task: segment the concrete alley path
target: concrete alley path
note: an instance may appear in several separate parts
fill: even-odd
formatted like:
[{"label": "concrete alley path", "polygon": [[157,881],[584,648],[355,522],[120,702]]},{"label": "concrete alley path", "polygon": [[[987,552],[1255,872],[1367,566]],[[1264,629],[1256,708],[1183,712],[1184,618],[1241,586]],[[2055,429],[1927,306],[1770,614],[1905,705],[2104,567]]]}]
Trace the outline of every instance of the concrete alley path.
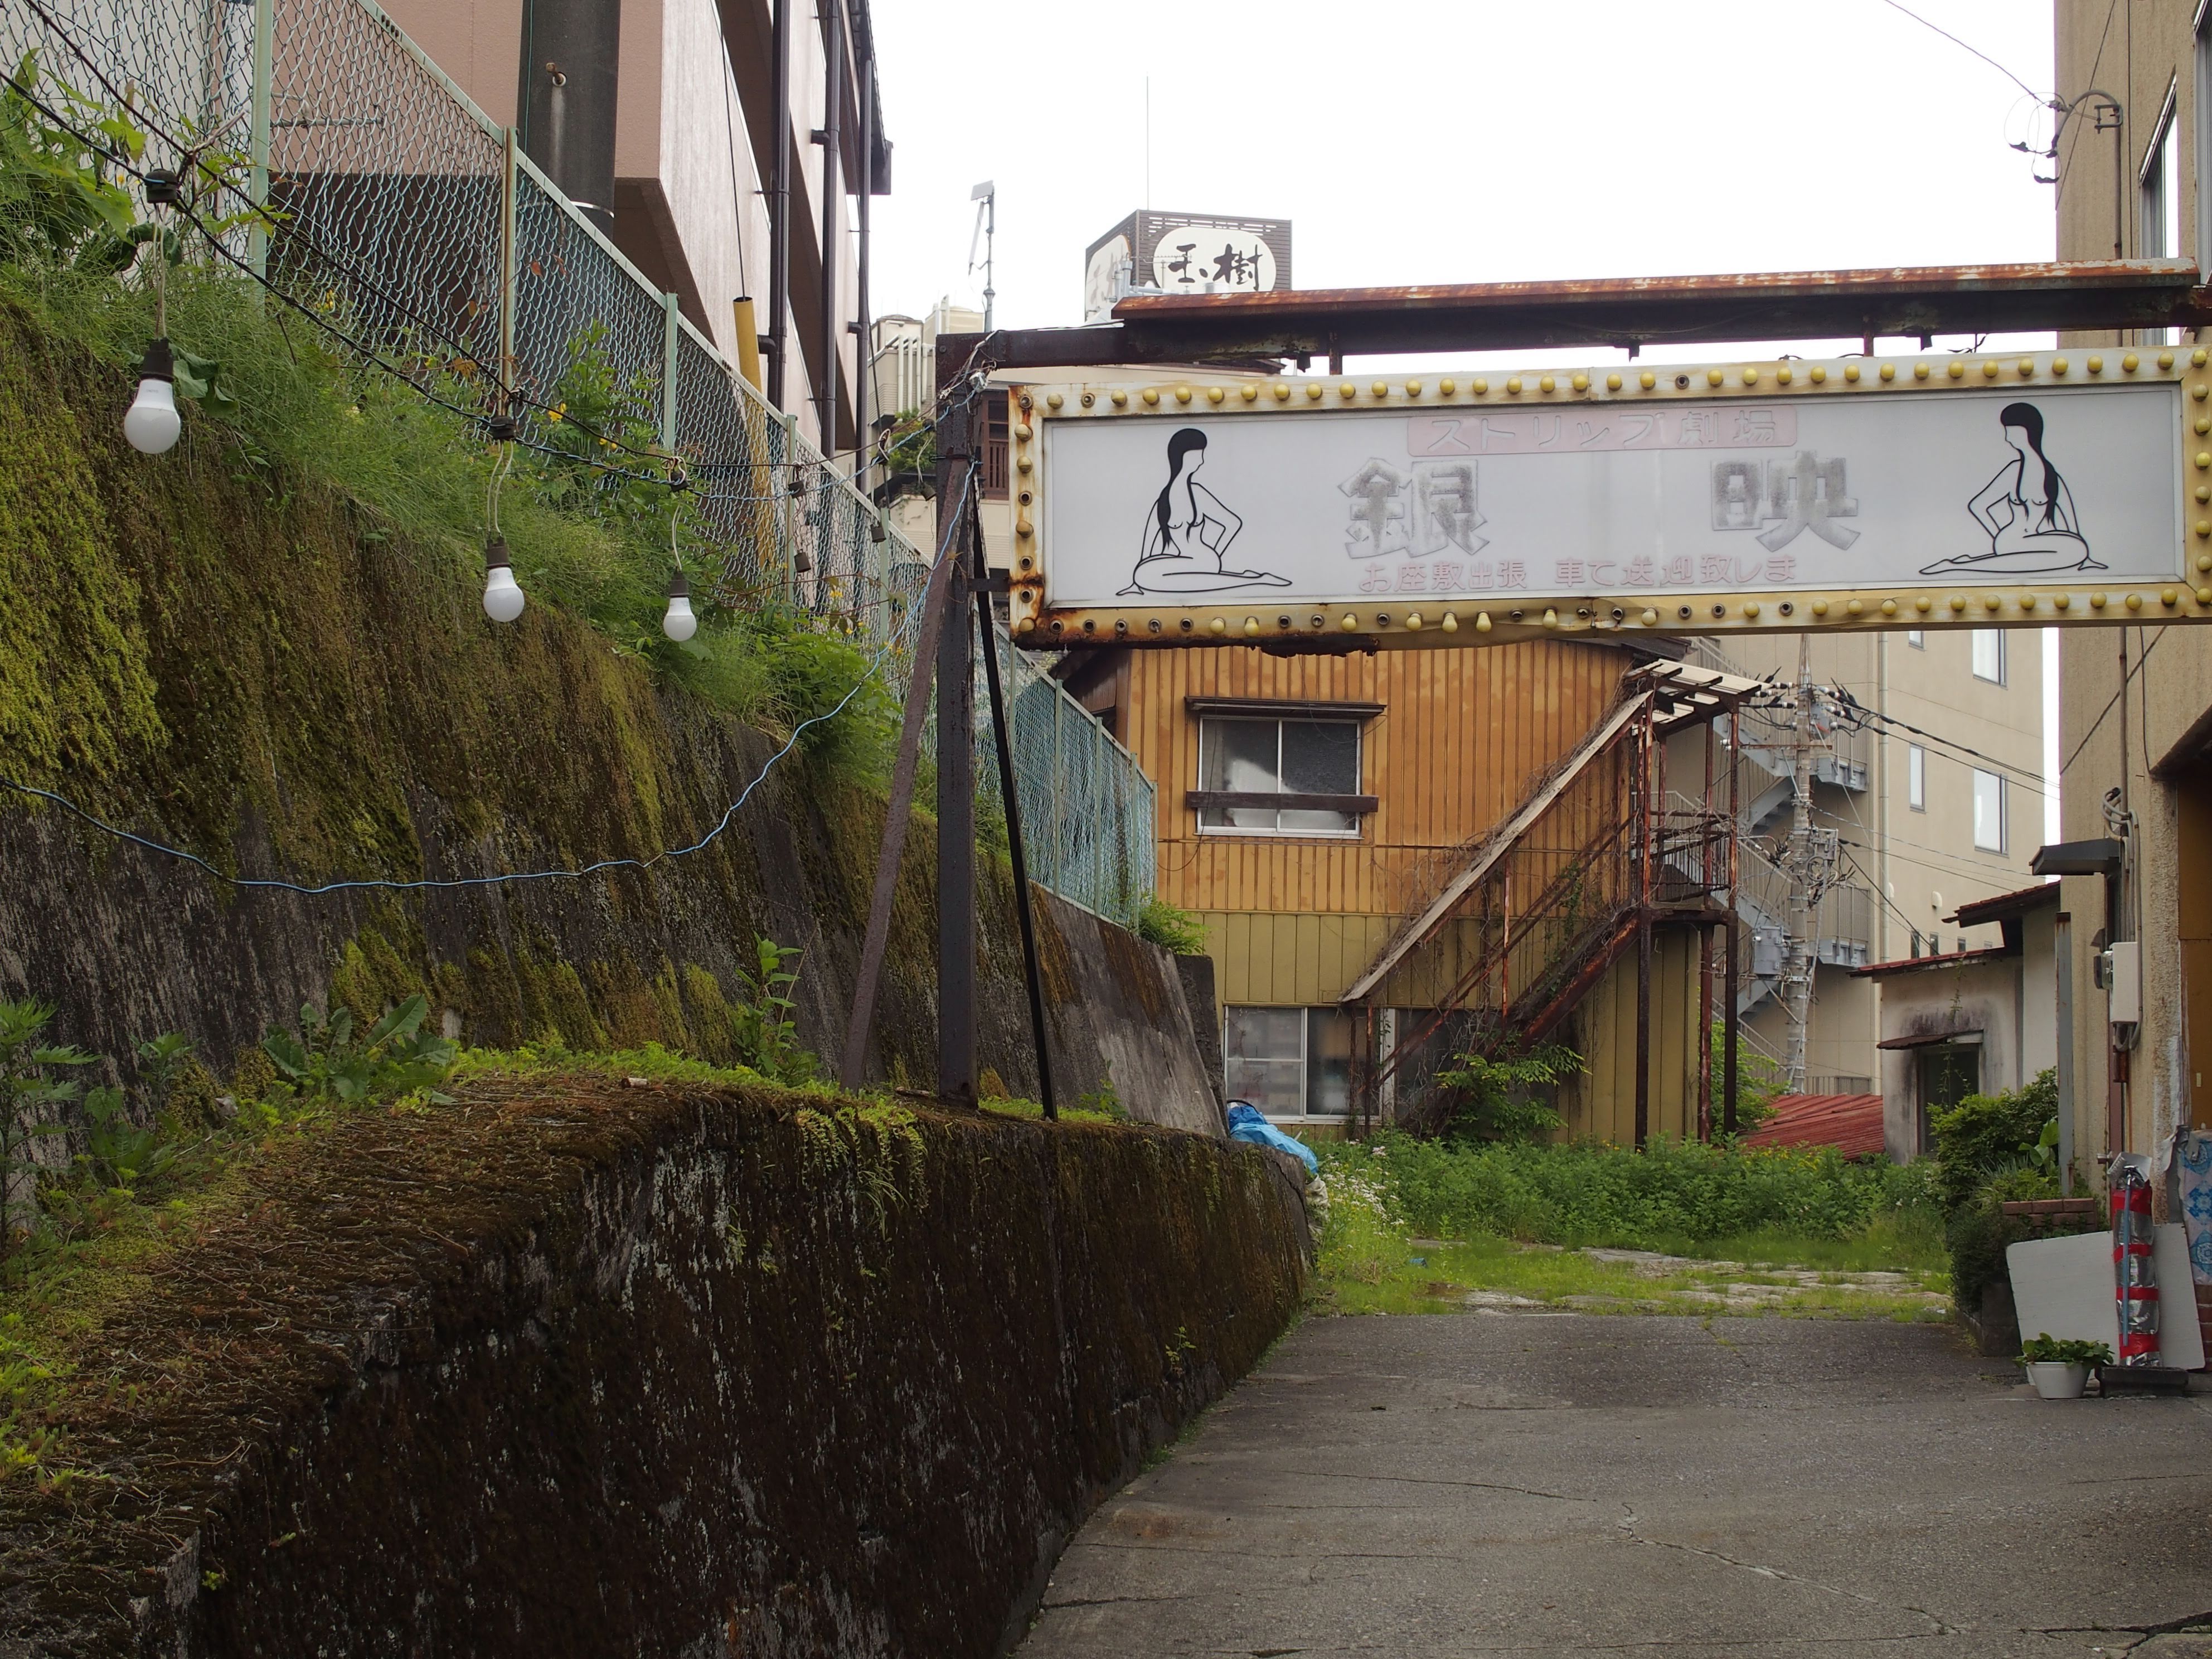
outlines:
[{"label": "concrete alley path", "polygon": [[1947,1327],[1802,1320],[1515,1315],[1310,1319],[1166,1461],[1102,1506],[1066,1553],[1019,1659],[1143,1659],[1176,1654],[1277,1658],[1634,1652],[1691,1656],[2212,1656],[2212,1638],[2144,1632],[2212,1619],[2212,1397],[2039,1402],[2006,1364],[1972,1357]]}]

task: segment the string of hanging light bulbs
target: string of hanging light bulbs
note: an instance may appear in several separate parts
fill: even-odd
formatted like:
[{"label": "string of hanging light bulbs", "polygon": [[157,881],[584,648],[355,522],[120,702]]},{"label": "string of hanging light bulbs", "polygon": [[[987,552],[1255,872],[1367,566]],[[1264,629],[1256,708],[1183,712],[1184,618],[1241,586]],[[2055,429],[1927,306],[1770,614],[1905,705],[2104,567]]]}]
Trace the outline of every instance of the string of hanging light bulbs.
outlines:
[{"label": "string of hanging light bulbs", "polygon": [[[167,453],[180,440],[183,422],[176,404],[174,351],[167,336],[166,300],[167,252],[165,210],[181,202],[181,180],[177,174],[151,170],[143,176],[145,195],[153,220],[155,333],[141,362],[139,385],[123,422],[124,435],[132,447],[151,457]],[[526,607],[526,595],[514,574],[510,552],[499,527],[498,507],[501,486],[512,470],[518,423],[511,414],[501,414],[489,423],[499,450],[487,485],[486,580],[481,604],[488,619],[501,625],[519,621]],[[670,519],[672,569],[661,629],[665,636],[679,645],[694,638],[699,627],[678,543],[678,517],[672,507]],[[689,489],[691,482],[680,466],[672,462],[665,481],[673,496]]]}]

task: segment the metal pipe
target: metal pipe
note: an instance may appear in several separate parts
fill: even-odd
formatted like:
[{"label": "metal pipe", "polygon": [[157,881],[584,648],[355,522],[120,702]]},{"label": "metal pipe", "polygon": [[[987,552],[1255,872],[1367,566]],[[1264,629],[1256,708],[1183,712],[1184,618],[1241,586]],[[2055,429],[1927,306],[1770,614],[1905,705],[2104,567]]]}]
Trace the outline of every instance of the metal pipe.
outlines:
[{"label": "metal pipe", "polygon": [[775,0],[771,33],[773,102],[771,175],[769,191],[770,237],[769,306],[764,343],[768,356],[768,401],[780,410],[785,404],[787,382],[787,323],[789,304],[791,154],[791,16],[796,0]]},{"label": "metal pipe", "polygon": [[1041,973],[1010,729],[1004,695],[981,534],[975,538],[973,567],[976,618],[982,651],[1016,897],[1018,918],[1023,946],[1024,977],[1038,1075],[1039,1096],[1045,1120],[1056,1121],[1057,1114]]},{"label": "metal pipe", "polygon": [[[939,1097],[955,1107],[973,1106],[977,1099],[972,635],[963,622],[943,628],[937,641],[937,879],[939,923]],[[958,546],[955,514],[973,513],[972,491],[956,490],[955,481],[971,464],[972,399],[949,400],[938,418],[939,547]],[[970,600],[964,561],[948,551],[953,568],[946,574],[951,617],[965,618]]]},{"label": "metal pipe", "polygon": [[599,229],[612,233],[621,14],[620,0],[526,0],[522,21],[525,58],[521,64],[521,106],[519,114],[525,152]]},{"label": "metal pipe", "polygon": [[874,361],[870,308],[871,235],[871,200],[875,185],[873,111],[876,92],[872,35],[864,39],[865,53],[856,50],[856,80],[861,173],[858,211],[854,331],[858,338],[852,399],[856,450],[854,476],[864,491],[868,488],[865,472],[869,449],[872,372]]},{"label": "metal pipe", "polygon": [[[251,91],[251,198],[256,206],[266,210],[270,182],[273,81],[274,0],[256,0]],[[257,216],[249,229],[249,261],[257,277],[267,275],[268,220]]]},{"label": "metal pipe", "polygon": [[2053,945],[2056,987],[2058,1155],[2063,1195],[2072,1196],[2074,1183],[2073,1164],[2075,1139],[2075,1097],[2072,936],[2070,914],[2062,911],[2055,917]]},{"label": "metal pipe", "polygon": [[1650,1131],[1652,942],[1652,894],[1651,864],[1654,823],[1652,799],[1653,758],[1652,704],[1647,694],[1646,708],[1639,722],[1632,764],[1635,780],[1636,800],[1635,830],[1636,836],[1635,896],[1638,930],[1637,1049],[1635,1071],[1634,1144],[1640,1151],[1646,1144]]},{"label": "metal pipe", "polygon": [[845,17],[842,0],[833,0],[824,13],[825,94],[826,112],[819,136],[821,143],[821,289],[823,359],[817,395],[822,453],[834,462],[836,452],[837,372],[842,356],[842,331],[837,285],[837,258],[842,189],[841,149]]},{"label": "metal pipe", "polygon": [[1738,1133],[1737,1097],[1739,1084],[1739,988],[1741,914],[1738,899],[1740,833],[1740,774],[1741,748],[1740,709],[1729,713],[1728,849],[1728,914],[1723,1021],[1723,1130],[1730,1138]]}]

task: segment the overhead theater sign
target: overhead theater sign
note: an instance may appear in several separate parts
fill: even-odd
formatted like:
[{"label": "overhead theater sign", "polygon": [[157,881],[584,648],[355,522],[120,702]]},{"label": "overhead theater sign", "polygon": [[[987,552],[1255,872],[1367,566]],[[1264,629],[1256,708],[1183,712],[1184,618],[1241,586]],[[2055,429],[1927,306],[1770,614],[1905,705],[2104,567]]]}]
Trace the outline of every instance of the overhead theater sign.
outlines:
[{"label": "overhead theater sign", "polygon": [[1018,392],[1014,627],[1030,643],[1195,642],[1352,634],[1399,645],[1548,628],[1645,632],[2212,617],[2212,379],[2203,349],[1754,363],[1410,380],[1291,379],[1029,386]]}]

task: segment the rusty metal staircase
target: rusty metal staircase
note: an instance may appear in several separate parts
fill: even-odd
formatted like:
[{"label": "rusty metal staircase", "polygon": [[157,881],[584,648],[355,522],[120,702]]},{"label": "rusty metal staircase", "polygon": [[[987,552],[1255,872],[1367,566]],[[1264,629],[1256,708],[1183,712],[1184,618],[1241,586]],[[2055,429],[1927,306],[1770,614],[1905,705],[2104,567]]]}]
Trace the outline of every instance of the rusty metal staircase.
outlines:
[{"label": "rusty metal staircase", "polygon": [[[1345,994],[1344,1003],[1374,1018],[1376,1000],[1418,953],[1442,952],[1457,972],[1434,1006],[1403,1022],[1389,1052],[1378,1055],[1361,1091],[1368,1104],[1388,1088],[1402,1127],[1435,1127],[1446,1102],[1431,1078],[1444,1059],[1468,1054],[1493,1057],[1532,1048],[1554,1036],[1624,956],[1639,954],[1639,1024],[1648,1024],[1650,939],[1655,925],[1723,922],[1735,819],[1727,809],[1666,792],[1662,740],[1673,729],[1708,721],[1758,689],[1758,682],[1682,663],[1653,663],[1625,675],[1621,696],[1578,744],[1534,784],[1512,814],[1459,853]],[[1639,1108],[1649,1091],[1639,1055]]]}]

